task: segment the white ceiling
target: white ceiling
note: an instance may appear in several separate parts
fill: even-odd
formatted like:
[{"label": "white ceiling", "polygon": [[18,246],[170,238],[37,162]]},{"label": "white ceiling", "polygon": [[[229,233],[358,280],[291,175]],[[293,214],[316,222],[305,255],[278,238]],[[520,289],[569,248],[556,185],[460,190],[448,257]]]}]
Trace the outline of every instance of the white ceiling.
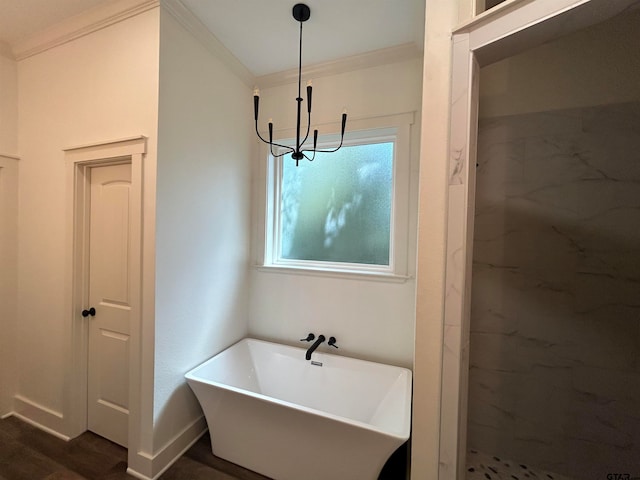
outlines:
[{"label": "white ceiling", "polygon": [[[314,64],[393,46],[414,42],[421,48],[424,28],[424,0],[304,0],[311,10],[311,18],[303,24],[303,65]],[[203,22],[214,35],[256,76],[285,70],[296,67],[298,62],[299,24],[292,16],[291,11],[297,0],[182,0]]]},{"label": "white ceiling", "polygon": [[[305,0],[311,11],[311,18],[303,24],[303,66],[413,42],[421,49],[424,29],[424,0]],[[291,9],[297,0],[181,0],[236,57],[256,76],[277,72],[296,67],[298,58],[299,23],[292,18]],[[115,0],[0,0],[0,40],[10,44],[33,35],[45,28],[83,11]]]}]

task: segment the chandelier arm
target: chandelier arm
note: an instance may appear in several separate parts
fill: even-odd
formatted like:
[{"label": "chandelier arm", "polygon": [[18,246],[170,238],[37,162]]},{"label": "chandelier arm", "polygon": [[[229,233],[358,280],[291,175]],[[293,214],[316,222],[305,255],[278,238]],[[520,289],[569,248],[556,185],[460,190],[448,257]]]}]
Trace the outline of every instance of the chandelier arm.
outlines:
[{"label": "chandelier arm", "polygon": [[269,150],[272,157],[277,158],[278,158],[276,153],[274,153],[273,148],[273,144],[269,144]]},{"label": "chandelier arm", "polygon": [[256,122],[255,126],[255,130],[258,137],[262,142],[268,145],[287,149],[290,151],[282,155],[286,155],[288,153],[292,153],[296,150],[295,149],[289,146],[273,142],[270,142],[262,137],[259,132],[257,122]]},{"label": "chandelier arm", "polygon": [[281,155],[276,155],[279,156],[286,155],[286,154],[295,152],[295,149],[287,145],[285,145],[273,142],[270,142],[266,140],[259,134],[257,130],[256,131],[257,135],[262,142],[268,145],[272,148],[274,146],[286,149],[288,150],[287,152]]},{"label": "chandelier arm", "polygon": [[341,122],[341,138],[340,143],[335,149],[325,150],[320,149],[320,150],[316,148],[317,136],[317,129],[314,133],[314,149],[306,149],[303,151],[309,151],[313,150],[322,153],[333,153],[339,150],[343,146],[344,136],[346,126],[347,118],[347,114],[343,112]]},{"label": "chandelier arm", "polygon": [[325,153],[333,153],[339,150],[343,145],[345,129],[346,128],[347,114],[343,112],[341,122],[341,138],[340,143],[335,149],[327,150],[317,150],[318,152]]},{"label": "chandelier arm", "polygon": [[274,158],[279,158],[292,153],[295,151],[289,147],[286,147],[290,150],[289,151],[278,154],[274,154],[272,150],[271,153]]},{"label": "chandelier arm", "polygon": [[300,146],[301,148],[308,139],[310,131],[310,113],[309,111],[308,118],[308,123],[305,136],[301,143],[300,142]]},{"label": "chandelier arm", "polygon": [[289,150],[288,154],[289,153],[291,153],[295,152],[295,149],[294,148],[290,146],[277,143],[273,142],[264,142],[271,146],[274,146],[282,148]]},{"label": "chandelier arm", "polygon": [[313,151],[315,155],[316,152],[321,153],[333,153],[339,150],[343,145],[343,138],[345,137],[341,137],[341,140],[339,145],[334,149],[327,150],[321,149],[306,149],[302,151],[304,152]]},{"label": "chandelier arm", "polygon": [[258,130],[258,125],[256,120],[255,126],[255,130],[258,137],[261,141],[267,144],[270,144],[270,142],[269,142],[263,138],[260,134]]},{"label": "chandelier arm", "polygon": [[269,146],[269,150],[272,157],[277,158],[278,158],[276,153],[273,150],[273,143],[270,143]]},{"label": "chandelier arm", "polygon": [[[285,145],[273,142],[270,142],[261,137],[261,135],[256,131],[257,135],[262,142],[268,145],[270,149],[270,153],[275,157],[280,157],[295,152],[295,149],[287,145]],[[287,151],[281,154],[277,154],[277,155],[273,153],[273,146],[279,147],[287,150]]]},{"label": "chandelier arm", "polygon": [[334,149],[330,150],[315,150],[316,152],[321,153],[333,153],[337,151],[342,147],[342,142],[339,146]]},{"label": "chandelier arm", "polygon": [[276,143],[271,143],[265,142],[269,145],[271,150],[273,146],[279,147],[288,150],[284,153],[276,156],[280,156],[295,152],[295,149],[289,146]]},{"label": "chandelier arm", "polygon": [[339,145],[339,146],[334,149],[330,150],[315,150],[315,152],[322,153],[333,153],[338,151],[342,146],[342,144]]}]

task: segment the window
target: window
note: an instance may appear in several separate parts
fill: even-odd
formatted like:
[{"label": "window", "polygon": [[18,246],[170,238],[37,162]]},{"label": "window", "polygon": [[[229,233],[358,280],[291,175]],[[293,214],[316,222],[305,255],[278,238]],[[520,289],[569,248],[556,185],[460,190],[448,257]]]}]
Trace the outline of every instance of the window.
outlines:
[{"label": "window", "polygon": [[297,168],[289,154],[281,159],[280,197],[276,237],[278,250],[277,259],[282,262],[321,262],[388,267],[390,263],[391,222],[393,179],[393,164],[394,140],[388,139],[375,143],[366,143],[343,146],[338,152],[317,154],[314,162],[303,162]]},{"label": "window", "polygon": [[[313,162],[302,161],[297,168],[290,155],[275,158],[262,151],[269,157],[266,178],[265,236],[263,266],[270,268],[278,268],[386,276],[403,276],[406,272],[406,242],[409,150],[407,125],[405,129],[395,126],[360,130],[346,134],[344,146],[336,153],[317,153]],[[405,251],[397,246],[405,244]],[[286,140],[277,143],[287,144]]]}]

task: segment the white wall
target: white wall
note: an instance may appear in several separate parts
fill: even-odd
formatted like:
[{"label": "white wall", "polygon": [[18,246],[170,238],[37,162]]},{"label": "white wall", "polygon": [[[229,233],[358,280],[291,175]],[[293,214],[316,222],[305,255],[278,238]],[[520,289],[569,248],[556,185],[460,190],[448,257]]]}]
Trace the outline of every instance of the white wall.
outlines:
[{"label": "white wall", "polygon": [[16,300],[18,276],[17,263],[17,257],[18,245],[17,241],[18,201],[18,159],[0,154],[0,302],[0,328],[2,332],[0,339],[0,418],[13,410],[13,397],[15,393],[17,373],[15,339],[17,320],[17,304]]},{"label": "white wall", "polygon": [[17,154],[17,142],[18,140],[17,131],[18,113],[17,115],[18,99],[17,76],[17,65],[14,59],[8,56],[7,48],[0,42],[0,153],[9,154],[13,155]]},{"label": "white wall", "polygon": [[[415,243],[417,216],[417,170],[420,126],[417,120],[412,129],[411,186],[409,191],[411,208],[409,224],[409,280],[403,283],[393,283],[347,278],[266,272],[251,268],[251,285],[249,331],[252,336],[293,344],[310,332],[337,337],[341,354],[411,367],[413,358],[415,303]],[[418,120],[421,100],[421,58],[313,79],[313,123],[318,124],[339,121],[343,106],[347,107],[351,118],[356,119],[414,111]],[[297,85],[290,84],[261,90],[261,117],[264,123],[271,116],[276,128],[295,128]],[[255,244],[256,250],[263,248],[261,244]],[[256,158],[257,163],[267,159]],[[254,188],[255,196],[260,189]],[[261,168],[256,162],[255,170]]]},{"label": "white wall", "polygon": [[640,50],[633,46],[640,44],[640,9],[616,17],[597,25],[565,36],[559,39],[482,68],[480,80],[480,117],[489,117],[629,102],[640,98]]},{"label": "white wall", "polygon": [[[75,320],[67,309],[70,304],[64,278],[72,268],[70,255],[72,236],[67,227],[71,206],[63,148],[141,135],[149,137],[144,173],[145,221],[153,218],[155,203],[155,173],[158,83],[158,9],[153,9],[20,61],[18,65],[19,109],[20,192],[19,243],[19,287],[18,300],[20,319],[14,340],[18,351],[18,412],[58,432],[64,423],[63,405],[72,391],[65,389],[66,376],[65,367],[70,335],[70,322]],[[153,284],[146,275],[143,282],[143,298],[153,294]],[[153,349],[153,338],[144,338],[144,350]],[[153,236],[145,224],[144,240],[152,242]],[[145,261],[144,269],[154,267]]]},{"label": "white wall", "polygon": [[12,397],[15,393],[16,363],[14,343],[17,308],[16,298],[18,277],[17,264],[18,160],[14,157],[17,153],[17,66],[14,60],[3,55],[3,51],[8,50],[0,44],[0,273],[0,327],[3,333],[0,339],[0,417],[10,412],[13,407]]},{"label": "white wall", "polygon": [[160,26],[160,78],[157,187],[155,368],[154,397],[154,452],[158,452],[185,428],[201,417],[200,407],[184,379],[185,372],[247,335],[247,273],[250,225],[251,89],[179,24],[171,14],[162,9]]}]

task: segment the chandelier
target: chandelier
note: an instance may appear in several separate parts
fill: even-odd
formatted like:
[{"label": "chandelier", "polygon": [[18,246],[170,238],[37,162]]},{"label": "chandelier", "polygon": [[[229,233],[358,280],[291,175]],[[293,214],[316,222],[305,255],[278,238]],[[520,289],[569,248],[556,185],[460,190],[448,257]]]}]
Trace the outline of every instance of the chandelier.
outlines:
[{"label": "chandelier", "polygon": [[[300,23],[299,50],[298,79],[297,115],[296,130],[296,139],[295,148],[290,146],[278,144],[273,142],[273,123],[269,120],[268,125],[269,139],[267,140],[261,136],[258,130],[259,94],[258,87],[254,91],[254,113],[256,134],[261,141],[269,145],[270,152],[273,157],[279,157],[290,154],[298,166],[300,160],[304,158],[313,162],[316,153],[320,152],[325,153],[333,153],[340,149],[343,143],[345,129],[347,117],[346,109],[342,112],[340,144],[335,149],[325,150],[317,149],[318,130],[314,128],[313,135],[313,147],[304,146],[309,137],[311,120],[312,90],[312,82],[308,81],[306,86],[307,102],[307,123],[306,132],[301,140],[301,113],[303,98],[301,97],[302,49],[302,32],[303,22],[307,21],[310,17],[310,9],[307,5],[300,3],[294,6],[292,12],[293,18]],[[285,150],[281,153],[275,154],[273,147],[275,146]]]}]

